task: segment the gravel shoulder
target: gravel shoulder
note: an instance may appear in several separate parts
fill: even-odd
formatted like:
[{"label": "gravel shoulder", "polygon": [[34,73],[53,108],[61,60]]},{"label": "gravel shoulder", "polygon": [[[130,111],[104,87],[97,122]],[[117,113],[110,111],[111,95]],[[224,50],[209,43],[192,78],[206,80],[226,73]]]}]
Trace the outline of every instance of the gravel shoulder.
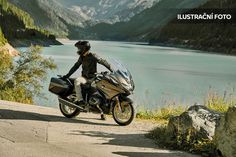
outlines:
[{"label": "gravel shoulder", "polygon": [[99,120],[100,115],[92,114],[81,114],[75,119],[68,119],[62,116],[59,109],[49,108],[4,101],[0,101],[0,157],[88,157],[92,156],[101,157],[117,157],[119,156],[134,157],[197,157],[197,155],[193,155],[185,152],[160,149],[158,147],[153,140],[145,138],[145,134],[151,129],[158,125],[148,121],[135,120],[131,125],[123,127],[116,124],[111,117],[104,121]]}]

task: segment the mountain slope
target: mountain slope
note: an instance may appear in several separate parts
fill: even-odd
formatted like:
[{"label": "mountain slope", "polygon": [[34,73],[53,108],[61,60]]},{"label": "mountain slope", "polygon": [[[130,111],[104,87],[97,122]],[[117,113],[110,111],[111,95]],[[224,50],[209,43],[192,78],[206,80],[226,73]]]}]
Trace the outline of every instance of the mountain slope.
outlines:
[{"label": "mountain slope", "polygon": [[16,6],[10,3],[6,0],[0,0],[0,28],[0,34],[1,42],[2,44],[6,43],[7,39],[10,43],[15,43],[15,41],[20,40],[28,40],[29,44],[30,44],[37,40],[41,40],[46,42],[56,43],[55,37],[51,35],[47,32],[36,27],[35,27],[33,19],[31,18],[29,14],[16,7]]},{"label": "mountain slope", "polygon": [[67,35],[69,30],[68,31],[67,24],[68,24],[80,27],[83,27],[83,22],[88,19],[87,18],[80,15],[67,9],[57,2],[57,0],[9,0],[9,1],[30,14],[34,20],[36,25],[42,28],[47,30],[58,36],[65,36]]},{"label": "mountain slope", "polygon": [[119,0],[121,1],[113,0],[68,0],[9,0],[9,1],[28,13],[32,16],[34,20],[36,25],[42,28],[54,33],[55,35],[64,37],[68,35],[71,36],[71,34],[77,38],[83,36],[87,36],[86,30],[82,29],[102,22],[109,23],[113,23],[122,21],[126,21],[130,20],[130,18],[144,10],[151,7],[160,0]]},{"label": "mountain slope", "polygon": [[69,9],[82,15],[89,17],[90,23],[97,23],[101,22],[112,23],[123,21],[127,21],[132,17],[137,14],[146,9],[149,8],[159,1],[160,0],[118,0],[120,1],[114,0],[95,0],[97,1],[91,0],[58,0],[61,4],[65,6]]},{"label": "mountain slope", "polygon": [[179,11],[178,9],[185,8],[189,9],[197,7],[206,2],[208,0],[197,0],[199,1],[193,0],[163,0],[150,8],[145,10],[139,14],[135,15],[131,20],[127,22],[123,22],[115,23],[114,25],[103,23],[98,24],[87,29],[88,32],[90,32],[99,39],[112,40],[135,40],[133,41],[142,40],[149,40],[149,35],[153,34],[154,29],[157,34],[161,28],[176,16],[176,13],[180,12]]},{"label": "mountain slope", "polygon": [[[218,52],[226,54],[236,54],[236,24],[210,23],[187,24],[182,23],[178,23],[174,20],[167,24],[161,31],[160,36],[152,36],[150,39],[152,44],[164,43],[170,45],[177,45],[185,47]],[[211,0],[199,8],[224,8],[228,10],[231,8],[235,11],[236,5],[236,1],[232,0],[220,1],[222,0]]]}]

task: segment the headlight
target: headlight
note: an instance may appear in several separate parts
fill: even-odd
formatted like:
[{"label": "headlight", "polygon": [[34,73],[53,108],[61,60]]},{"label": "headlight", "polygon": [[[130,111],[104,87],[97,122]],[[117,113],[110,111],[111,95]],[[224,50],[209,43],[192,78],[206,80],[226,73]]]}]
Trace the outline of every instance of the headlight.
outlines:
[{"label": "headlight", "polygon": [[115,78],[111,77],[110,76],[111,81],[115,84],[119,84],[117,80]]},{"label": "headlight", "polygon": [[124,79],[123,77],[119,77],[118,79],[121,85],[128,91],[133,91],[133,87],[131,81],[129,80]]},{"label": "headlight", "polygon": [[132,85],[131,84],[125,83],[123,81],[122,85],[126,90],[131,91],[132,89]]}]

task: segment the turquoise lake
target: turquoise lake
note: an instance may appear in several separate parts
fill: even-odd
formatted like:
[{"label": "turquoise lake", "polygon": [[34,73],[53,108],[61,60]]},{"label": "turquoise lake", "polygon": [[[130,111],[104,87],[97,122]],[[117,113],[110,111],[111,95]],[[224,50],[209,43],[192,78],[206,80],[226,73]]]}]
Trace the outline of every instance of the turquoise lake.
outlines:
[{"label": "turquoise lake", "polygon": [[[225,91],[234,93],[234,88],[236,84],[236,57],[203,53],[201,51],[178,48],[164,47],[143,45],[139,43],[115,42],[101,41],[91,41],[92,51],[100,56],[110,60],[110,58],[115,59],[120,61],[128,68],[132,75],[136,86],[135,92],[133,96],[131,96],[134,100],[137,108],[154,109],[166,105],[174,103],[176,104],[191,105],[196,102],[202,104],[209,90],[216,92],[223,96]],[[44,88],[42,92],[48,99],[34,99],[37,105],[54,107],[58,107],[57,97],[49,92],[47,91],[50,78],[58,74],[65,75],[78,59],[78,55],[76,53],[76,48],[73,46],[76,41],[64,41],[64,45],[47,47],[43,48],[43,55],[46,57],[50,57],[54,60],[58,67],[55,71],[49,72],[47,80],[43,81]],[[81,68],[72,76],[75,77],[79,76],[81,72]],[[99,71],[105,70],[99,66]]]}]

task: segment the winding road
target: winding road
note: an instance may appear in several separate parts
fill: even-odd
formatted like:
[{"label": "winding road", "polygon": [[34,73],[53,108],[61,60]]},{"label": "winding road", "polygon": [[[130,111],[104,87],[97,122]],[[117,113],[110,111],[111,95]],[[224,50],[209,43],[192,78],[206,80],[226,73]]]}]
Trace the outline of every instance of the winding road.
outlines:
[{"label": "winding road", "polygon": [[104,121],[99,120],[99,115],[93,114],[81,114],[75,119],[67,119],[61,115],[59,109],[49,108],[4,101],[0,101],[0,157],[119,157],[123,156],[130,157],[197,157],[197,155],[193,155],[185,152],[160,149],[158,147],[153,140],[145,138],[145,134],[151,129],[155,127],[156,124],[148,121],[135,120],[131,125],[124,127],[119,126],[114,122],[112,118],[108,118],[108,120]]}]

